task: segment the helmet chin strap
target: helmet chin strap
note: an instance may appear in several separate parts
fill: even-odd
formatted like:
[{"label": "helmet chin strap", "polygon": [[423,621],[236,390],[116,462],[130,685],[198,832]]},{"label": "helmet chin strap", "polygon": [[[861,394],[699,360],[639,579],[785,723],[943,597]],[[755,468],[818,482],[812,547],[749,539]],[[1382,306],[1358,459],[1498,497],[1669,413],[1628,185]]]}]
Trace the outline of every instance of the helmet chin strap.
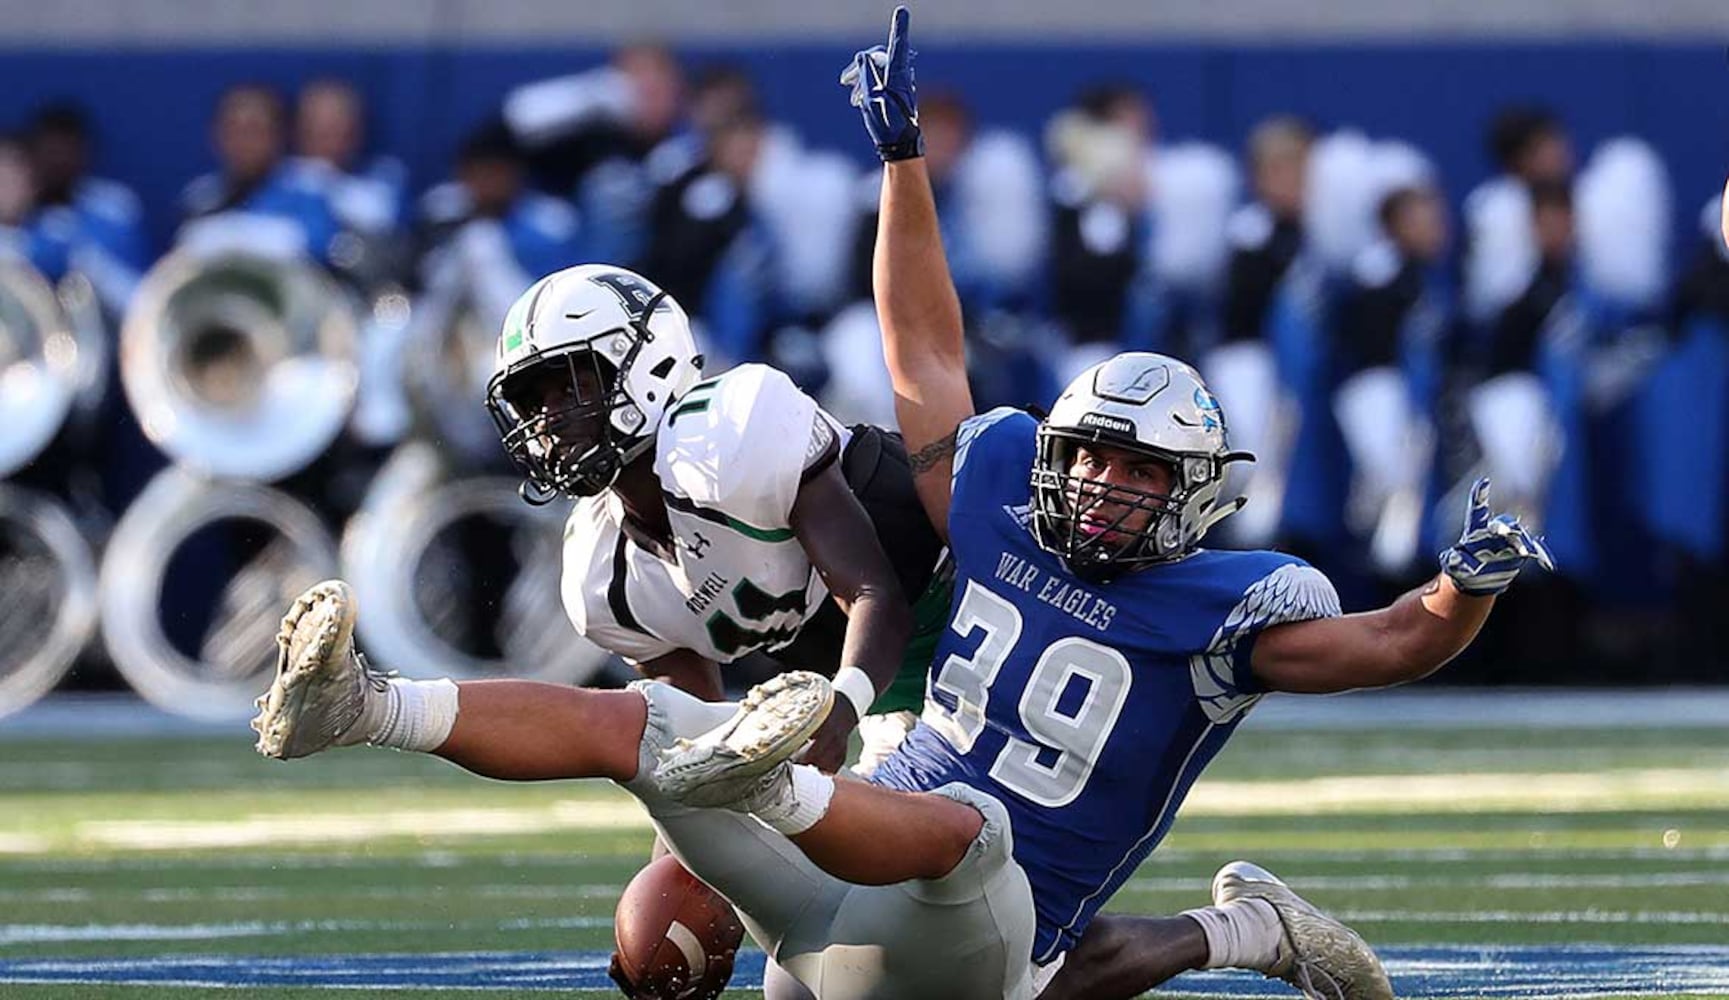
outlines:
[{"label": "helmet chin strap", "polygon": [[1173,516],[1168,516],[1161,519],[1162,523],[1158,530],[1158,542],[1162,550],[1166,553],[1175,553],[1181,549],[1181,526],[1177,518]]},{"label": "helmet chin strap", "polygon": [[634,442],[626,449],[620,449],[620,467],[626,466],[642,456],[652,445],[656,438],[654,432],[644,435]]},{"label": "helmet chin strap", "polygon": [[519,484],[518,491],[519,497],[531,506],[539,507],[547,505],[560,495],[558,490],[549,488],[532,480],[526,479]]},{"label": "helmet chin strap", "polygon": [[1216,524],[1240,510],[1247,502],[1247,497],[1239,496],[1223,506],[1216,508],[1204,517],[1198,528],[1198,537],[1203,536]]}]

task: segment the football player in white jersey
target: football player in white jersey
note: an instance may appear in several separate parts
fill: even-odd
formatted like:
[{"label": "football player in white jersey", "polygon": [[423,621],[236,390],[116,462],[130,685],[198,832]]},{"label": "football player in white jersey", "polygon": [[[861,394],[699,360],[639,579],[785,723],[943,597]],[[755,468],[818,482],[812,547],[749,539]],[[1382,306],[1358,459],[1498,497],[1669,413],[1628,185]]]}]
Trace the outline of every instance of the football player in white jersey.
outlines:
[{"label": "football player in white jersey", "polygon": [[[609,265],[583,265],[549,275],[527,291],[506,316],[487,400],[506,449],[525,476],[524,497],[532,502],[575,499],[564,537],[563,602],[577,631],[653,676],[711,701],[723,697],[719,666],[760,650],[789,665],[833,674],[850,700],[817,735],[809,759],[830,772],[842,764],[850,731],[875,701],[879,713],[915,711],[922,702],[926,665],[948,594],[940,579],[932,584],[942,545],[923,519],[898,439],[874,427],[842,427],[779,370],[750,363],[705,380],[685,313],[678,303],[640,275]],[[874,728],[866,761],[887,755],[908,723]],[[922,596],[926,639],[908,654],[908,601]]]},{"label": "football player in white jersey", "polygon": [[[933,575],[943,547],[921,513],[899,438],[870,426],[843,427],[775,368],[750,363],[705,380],[683,308],[645,278],[620,267],[587,264],[549,275],[522,295],[506,317],[486,401],[507,451],[524,475],[523,496],[531,502],[575,499],[564,536],[562,599],[576,630],[652,676],[712,702],[724,696],[719,666],[759,650],[788,665],[830,673],[853,696],[816,734],[806,759],[830,772],[842,765],[855,724],[865,744],[858,769],[866,773],[892,752],[916,720],[932,646],[948,602],[945,581]],[[908,599],[918,598],[922,632],[909,649]]]}]

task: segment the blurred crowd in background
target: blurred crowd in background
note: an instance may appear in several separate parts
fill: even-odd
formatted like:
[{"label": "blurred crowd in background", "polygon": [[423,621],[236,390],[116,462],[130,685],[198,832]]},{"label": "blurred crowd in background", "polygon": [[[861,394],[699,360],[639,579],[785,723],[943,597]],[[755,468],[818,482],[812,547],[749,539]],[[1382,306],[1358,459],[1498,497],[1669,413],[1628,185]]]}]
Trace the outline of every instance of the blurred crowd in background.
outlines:
[{"label": "blurred crowd in background", "polygon": [[[1718,233],[1714,191],[1673,191],[1661,155],[1633,135],[1577,149],[1564,121],[1543,107],[1518,105],[1457,128],[1478,131],[1500,175],[1464,192],[1402,140],[1270,113],[1234,149],[1161,137],[1156,93],[1101,80],[1033,134],[979,126],[962,92],[921,90],[921,124],[953,276],[964,307],[978,405],[1048,405],[1072,375],[1119,349],[1161,350],[1196,364],[1222,402],[1233,444],[1260,457],[1233,487],[1251,499],[1215,545],[1285,547],[1340,580],[1347,608],[1366,606],[1433,573],[1435,553],[1458,532],[1466,485],[1487,474],[1502,505],[1543,526],[1560,567],[1555,577],[1523,581],[1455,681],[1634,682],[1719,676],[1723,661],[1729,474],[1729,253]],[[165,253],[206,260],[232,251],[317,261],[360,306],[360,387],[348,429],[329,453],[285,481],[335,525],[356,512],[386,454],[418,436],[465,469],[509,473],[479,404],[494,335],[509,304],[540,275],[582,261],[610,261],[637,269],[686,305],[714,371],[752,360],[781,366],[843,421],[894,423],[869,287],[879,175],[848,152],[816,148],[766,112],[749,73],[727,64],[688,68],[668,49],[638,44],[585,71],[518,87],[461,144],[445,181],[412,191],[404,165],[367,137],[367,107],[346,80],[318,79],[289,94],[251,83],[229,87],[209,114],[217,170],[185,184],[173,246],[153,246],[126,179],[90,175],[102,139],[76,104],[48,103],[0,141],[0,253],[55,282],[81,274],[117,338],[145,276]],[[97,541],[166,461],[146,439],[110,363],[101,402],[9,480],[63,497]],[[452,354],[467,384],[427,414],[404,385],[413,357]],[[1697,234],[1671,232],[1672,206],[1697,204]]]}]

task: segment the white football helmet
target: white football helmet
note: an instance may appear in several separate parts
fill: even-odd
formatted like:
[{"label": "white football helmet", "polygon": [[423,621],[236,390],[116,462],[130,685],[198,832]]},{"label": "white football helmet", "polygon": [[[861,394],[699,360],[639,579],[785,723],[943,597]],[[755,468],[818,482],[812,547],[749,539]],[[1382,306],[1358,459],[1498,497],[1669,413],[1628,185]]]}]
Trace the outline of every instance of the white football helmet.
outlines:
[{"label": "white football helmet", "polygon": [[[1193,550],[1210,527],[1241,507],[1242,499],[1216,507],[1227,463],[1254,460],[1252,454],[1228,450],[1225,420],[1218,403],[1193,368],[1168,356],[1143,352],[1121,353],[1086,370],[1067,386],[1037,431],[1037,452],[1032,473],[1034,534],[1043,547],[1064,559],[1071,571],[1086,579],[1103,580],[1145,565],[1179,558]],[[1104,488],[1072,473],[1077,448],[1085,444],[1107,445],[1156,458],[1172,469],[1172,492],[1161,494],[1118,483]],[[1145,526],[1137,531],[1124,526],[1138,510],[1152,512]],[[1089,515],[1106,509],[1119,511],[1105,525]]]},{"label": "white football helmet", "polygon": [[622,468],[648,450],[669,404],[698,381],[702,364],[683,308],[664,291],[634,272],[610,265],[590,264],[568,268],[541,279],[519,298],[507,314],[500,337],[495,370],[487,388],[487,406],[499,428],[504,447],[525,475],[524,499],[543,504],[559,494],[578,497],[595,495],[611,487]]}]

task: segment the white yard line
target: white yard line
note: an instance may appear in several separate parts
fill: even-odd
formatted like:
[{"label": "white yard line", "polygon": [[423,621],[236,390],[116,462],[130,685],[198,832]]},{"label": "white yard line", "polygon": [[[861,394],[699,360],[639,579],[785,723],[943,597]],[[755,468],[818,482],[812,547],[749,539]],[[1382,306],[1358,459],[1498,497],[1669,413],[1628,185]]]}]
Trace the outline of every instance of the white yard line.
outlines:
[{"label": "white yard line", "polygon": [[79,847],[161,850],[255,847],[283,844],[351,844],[402,836],[507,836],[567,830],[649,830],[647,815],[637,803],[622,800],[582,801],[569,800],[534,809],[439,809],[368,813],[343,812],[284,815],[257,814],[226,821],[117,820],[83,822],[76,825],[73,836]]},{"label": "white yard line", "polygon": [[30,834],[0,832],[0,856],[16,854],[22,855],[44,853],[50,849],[51,844],[48,839],[38,835]]},{"label": "white yard line", "polygon": [[[1403,812],[1496,813],[1617,811],[1632,808],[1729,806],[1729,775],[1714,769],[1618,769],[1593,773],[1528,773],[1346,776],[1274,781],[1200,781],[1182,809],[1185,816],[1266,816]],[[88,820],[75,825],[72,845],[80,849],[169,850],[359,844],[392,837],[421,836],[486,837],[569,831],[650,829],[644,809],[627,799],[561,800],[544,807],[483,809],[462,808],[369,812],[298,813],[290,815],[253,814],[229,820]],[[0,854],[43,853],[61,846],[41,834],[0,834]]]},{"label": "white yard line", "polygon": [[84,942],[216,940],[223,939],[286,936],[302,934],[397,931],[476,930],[511,931],[543,929],[579,929],[612,928],[612,917],[525,918],[502,921],[386,921],[352,920],[202,923],[196,924],[142,923],[110,924],[46,924],[30,923],[0,924],[0,945]]},{"label": "white yard line", "polygon": [[1334,915],[1348,923],[1390,923],[1505,924],[1657,925],[1729,925],[1729,912],[1707,911],[1615,911],[1591,909],[1572,911],[1439,911],[1340,909]]},{"label": "white yard line", "polygon": [[[1281,874],[1305,890],[1376,892],[1421,889],[1574,890],[1633,889],[1729,886],[1729,871],[1721,870],[1619,874],[1584,874],[1517,872],[1447,876],[1414,876],[1393,874],[1311,875],[1285,870]],[[548,885],[503,883],[445,886],[380,886],[324,889],[326,898],[421,901],[449,896],[525,900],[614,899],[624,890],[618,881]],[[238,885],[204,888],[157,888],[103,889],[101,897],[110,900],[137,900],[150,903],[203,902],[262,902],[305,897],[305,891],[281,886]],[[0,903],[88,903],[97,897],[95,891],[83,888],[52,887],[26,890],[0,890]],[[1199,877],[1135,877],[1124,884],[1124,891],[1163,892],[1206,891],[1207,878]]]},{"label": "white yard line", "polygon": [[[1382,874],[1365,874],[1344,876],[1308,875],[1283,869],[1280,876],[1304,890],[1353,891],[1402,891],[1414,889],[1450,890],[1483,888],[1505,890],[1583,890],[1729,886],[1729,870],[1627,874],[1621,875],[1513,872],[1482,875],[1418,876]],[[1161,892],[1206,889],[1206,878],[1137,877],[1129,880],[1123,889]]]},{"label": "white yard line", "polygon": [[[1729,715],[1729,691],[1722,688],[1536,689],[1407,688],[1330,697],[1270,696],[1251,713],[1244,725],[1256,730],[1294,730],[1447,729],[1718,728]],[[0,721],[0,740],[97,740],[146,737],[232,737],[243,717],[231,723],[212,723],[171,716],[128,694],[56,694]]]},{"label": "white yard line", "polygon": [[[163,873],[224,871],[373,869],[378,870],[437,870],[471,864],[530,869],[575,869],[612,868],[619,859],[547,852],[507,852],[468,855],[439,850],[394,856],[363,853],[298,854],[277,852],[202,856],[186,858],[147,856],[86,857],[28,857],[0,860],[0,871],[10,868],[40,873],[101,874],[117,871]],[[1661,831],[1652,831],[1651,846],[1549,849],[1536,842],[1528,849],[1488,848],[1280,849],[1261,852],[1257,856],[1283,865],[1320,864],[1401,863],[1448,865],[1584,862],[1601,864],[1628,861],[1679,864],[1729,861],[1729,844],[1689,846],[1684,838],[1664,847]],[[1162,847],[1153,853],[1149,862],[1221,864],[1226,849]]]},{"label": "white yard line", "polygon": [[[0,959],[0,982],[126,983],[204,982],[241,990],[267,984],[325,988],[355,987],[375,991],[406,988],[510,990],[516,992],[605,993],[606,951],[530,954],[496,951],[412,954],[397,953],[330,956],[159,956],[130,959]],[[1393,946],[1383,951],[1391,977],[1412,996],[1465,998],[1586,996],[1621,997],[1682,994],[1729,989],[1729,949],[1709,946],[1505,946],[1464,944],[1435,946]],[[1207,972],[1186,975],[1170,984],[1173,990],[1210,997],[1265,996],[1259,977],[1240,972]],[[752,949],[741,956],[740,988],[754,987],[763,957]]]},{"label": "white yard line", "polygon": [[1592,812],[1672,806],[1694,808],[1712,804],[1729,805],[1729,774],[1717,769],[1651,768],[1577,773],[1503,773],[1345,776],[1265,781],[1201,780],[1194,785],[1182,813],[1189,816],[1285,815],[1416,811],[1457,813]]}]

